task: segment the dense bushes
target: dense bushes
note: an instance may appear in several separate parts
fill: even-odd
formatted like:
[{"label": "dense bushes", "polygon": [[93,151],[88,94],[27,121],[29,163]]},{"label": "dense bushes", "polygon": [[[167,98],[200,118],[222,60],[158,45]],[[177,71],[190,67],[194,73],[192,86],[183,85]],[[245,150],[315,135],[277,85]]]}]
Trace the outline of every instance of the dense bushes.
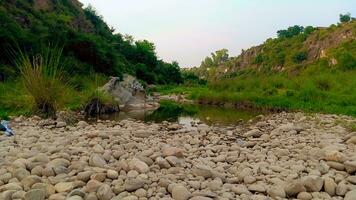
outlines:
[{"label": "dense bushes", "polygon": [[[57,44],[64,47],[63,55],[70,63],[65,70],[70,73],[86,75],[95,72],[102,73],[111,76],[120,76],[124,73],[135,75],[139,78],[148,83],[177,83],[181,82],[181,75],[176,63],[165,63],[157,58],[154,45],[146,40],[133,42],[131,38],[114,33],[114,29],[110,28],[96,12],[92,6],[82,10],[74,1],[51,1],[51,9],[40,9],[35,7],[33,1],[17,0],[10,2],[5,2],[0,5],[0,49],[7,49],[18,45],[24,51],[30,55],[41,50],[41,46],[50,44]],[[11,62],[5,52],[0,52],[0,75],[8,78],[16,76],[16,70]]]}]

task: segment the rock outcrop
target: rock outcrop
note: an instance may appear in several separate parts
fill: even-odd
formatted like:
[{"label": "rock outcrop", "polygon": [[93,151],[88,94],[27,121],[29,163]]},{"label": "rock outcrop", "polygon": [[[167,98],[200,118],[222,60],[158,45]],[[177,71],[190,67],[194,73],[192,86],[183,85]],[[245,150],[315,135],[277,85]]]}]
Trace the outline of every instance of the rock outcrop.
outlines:
[{"label": "rock outcrop", "polygon": [[125,74],[122,80],[117,77],[112,77],[111,80],[102,87],[101,90],[109,94],[114,97],[115,101],[119,103],[121,109],[126,110],[131,110],[142,109],[153,110],[159,107],[159,104],[147,95],[144,88],[136,78],[130,75]]}]

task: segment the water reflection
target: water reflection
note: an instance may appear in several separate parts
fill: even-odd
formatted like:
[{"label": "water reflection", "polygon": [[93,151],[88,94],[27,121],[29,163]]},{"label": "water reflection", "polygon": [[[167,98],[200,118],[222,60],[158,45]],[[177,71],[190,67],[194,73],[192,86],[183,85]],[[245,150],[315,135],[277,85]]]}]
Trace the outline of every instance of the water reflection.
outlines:
[{"label": "water reflection", "polygon": [[178,122],[187,127],[191,126],[191,122],[197,122],[201,121],[207,124],[222,125],[232,125],[240,123],[251,119],[262,113],[255,111],[243,111],[230,108],[224,108],[211,106],[193,105],[192,104],[186,105],[181,105],[176,103],[170,102],[162,102],[160,108],[154,111],[149,111],[141,110],[126,112],[121,112],[116,114],[104,116],[99,117],[102,119],[119,120],[128,119],[128,118],[140,120],[147,122],[163,122],[161,121]]}]

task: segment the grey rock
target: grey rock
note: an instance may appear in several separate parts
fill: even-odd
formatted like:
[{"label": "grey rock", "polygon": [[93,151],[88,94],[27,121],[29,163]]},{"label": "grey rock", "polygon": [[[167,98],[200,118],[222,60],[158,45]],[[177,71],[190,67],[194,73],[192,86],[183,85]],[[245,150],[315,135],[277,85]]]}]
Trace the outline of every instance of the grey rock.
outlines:
[{"label": "grey rock", "polygon": [[92,154],[90,158],[89,159],[89,164],[90,166],[104,168],[107,164],[104,158],[99,154]]},{"label": "grey rock", "polygon": [[44,190],[38,189],[33,189],[25,193],[24,198],[26,200],[44,200],[46,196],[46,194]]}]

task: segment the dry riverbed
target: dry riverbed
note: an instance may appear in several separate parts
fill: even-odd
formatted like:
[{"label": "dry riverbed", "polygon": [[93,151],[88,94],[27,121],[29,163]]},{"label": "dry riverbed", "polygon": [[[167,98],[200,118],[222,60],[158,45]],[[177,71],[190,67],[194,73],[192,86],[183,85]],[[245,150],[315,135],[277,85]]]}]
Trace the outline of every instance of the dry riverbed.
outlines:
[{"label": "dry riverbed", "polygon": [[172,123],[148,124],[143,122],[126,120],[118,122],[104,121],[90,125],[82,121],[72,126],[65,123],[42,120],[37,117],[13,119],[11,123],[16,134],[15,137],[0,136],[0,200],[20,199],[31,200],[55,200],[102,200],[173,199],[177,200],[242,199],[260,200],[273,199],[335,199],[356,200],[356,134],[348,127],[356,124],[356,119],[350,117],[318,114],[310,115],[299,113],[280,113],[267,116],[262,116],[241,126],[219,127],[211,127],[204,124],[194,124],[190,128]]}]

